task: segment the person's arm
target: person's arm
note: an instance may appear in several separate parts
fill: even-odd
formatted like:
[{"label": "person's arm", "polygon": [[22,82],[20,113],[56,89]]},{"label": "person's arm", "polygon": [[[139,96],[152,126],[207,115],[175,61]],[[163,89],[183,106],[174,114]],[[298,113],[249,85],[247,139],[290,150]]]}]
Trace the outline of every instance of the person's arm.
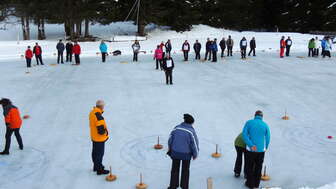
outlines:
[{"label": "person's arm", "polygon": [[250,141],[249,132],[249,123],[247,122],[244,127],[243,130],[243,139],[247,146],[251,148],[254,146],[255,146],[251,140]]},{"label": "person's arm", "polygon": [[198,157],[199,151],[199,143],[198,138],[195,132],[192,132],[192,134],[190,134],[190,138],[191,142],[190,141],[192,154],[194,160]]},{"label": "person's arm", "polygon": [[9,110],[8,114],[5,116],[5,123],[7,127],[10,127],[11,120],[12,118],[11,114],[12,110]]},{"label": "person's arm", "polygon": [[103,135],[107,132],[106,131],[104,124],[105,126],[105,122],[103,117],[101,113],[97,112],[96,111],[95,115],[97,119],[96,126],[98,134]]}]

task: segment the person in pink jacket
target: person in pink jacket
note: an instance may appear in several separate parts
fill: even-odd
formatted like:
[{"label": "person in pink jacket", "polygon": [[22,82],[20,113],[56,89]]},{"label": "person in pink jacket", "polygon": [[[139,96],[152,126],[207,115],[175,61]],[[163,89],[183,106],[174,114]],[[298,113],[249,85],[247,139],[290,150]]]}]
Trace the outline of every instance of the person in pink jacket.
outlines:
[{"label": "person in pink jacket", "polygon": [[156,51],[155,49],[154,58],[156,61],[156,67],[157,71],[159,68],[159,64],[160,66],[161,71],[162,69],[162,62],[164,55],[163,51],[160,47],[160,45],[158,45]]}]

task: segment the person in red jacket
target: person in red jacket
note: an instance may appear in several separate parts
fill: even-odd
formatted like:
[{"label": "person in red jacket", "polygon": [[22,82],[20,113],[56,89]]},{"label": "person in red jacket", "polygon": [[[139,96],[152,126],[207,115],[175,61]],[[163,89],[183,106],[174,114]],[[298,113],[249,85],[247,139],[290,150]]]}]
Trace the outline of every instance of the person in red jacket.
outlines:
[{"label": "person in red jacket", "polygon": [[6,130],[6,132],[5,136],[6,140],[5,148],[3,152],[0,152],[0,155],[9,155],[9,151],[11,142],[11,137],[14,132],[16,138],[19,145],[20,150],[23,150],[23,144],[22,139],[20,134],[20,130],[22,123],[20,113],[17,107],[15,107],[9,99],[4,98],[0,100],[0,104],[2,105],[3,109],[3,114],[5,118]]},{"label": "person in red jacket", "polygon": [[35,54],[35,58],[36,58],[37,65],[39,65],[40,62],[42,66],[43,64],[44,66],[42,59],[42,49],[39,45],[37,42],[33,49],[33,53]]},{"label": "person in red jacket", "polygon": [[27,68],[30,68],[31,66],[31,60],[33,56],[33,53],[30,46],[29,45],[26,51],[25,50],[25,55],[27,66]]},{"label": "person in red jacket", "polygon": [[285,37],[283,35],[280,42],[280,58],[284,58],[284,56],[286,45]]},{"label": "person in red jacket", "polygon": [[163,69],[162,66],[163,55],[164,57],[163,52],[163,51],[161,47],[159,46],[161,45],[158,45],[156,51],[155,49],[154,58],[156,61],[156,70],[160,69],[159,68],[159,65],[161,70]]},{"label": "person in red jacket", "polygon": [[76,65],[79,65],[80,64],[80,60],[81,48],[77,41],[74,43],[73,50],[73,54],[75,55],[75,59]]}]

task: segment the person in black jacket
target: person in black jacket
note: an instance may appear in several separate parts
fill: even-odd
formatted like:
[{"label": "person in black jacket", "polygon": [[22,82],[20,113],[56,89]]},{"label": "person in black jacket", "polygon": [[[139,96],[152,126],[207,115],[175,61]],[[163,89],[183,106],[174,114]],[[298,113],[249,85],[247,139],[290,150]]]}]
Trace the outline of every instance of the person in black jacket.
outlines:
[{"label": "person in black jacket", "polygon": [[217,44],[217,40],[216,37],[212,43],[212,46],[211,47],[213,55],[213,59],[212,62],[217,62],[217,55],[218,49]]},{"label": "person in black jacket", "polygon": [[292,41],[290,37],[288,36],[287,40],[285,41],[286,45],[286,56],[290,56],[290,49],[292,45]]},{"label": "person in black jacket", "polygon": [[170,55],[168,53],[167,56],[164,58],[163,63],[163,68],[165,72],[166,80],[166,84],[168,85],[170,85],[168,84],[173,85],[173,79],[172,74],[174,67],[174,62]]},{"label": "person in black jacket", "polygon": [[71,41],[70,41],[66,43],[66,62],[72,62],[72,53],[73,45]]},{"label": "person in black jacket", "polygon": [[241,56],[242,59],[246,59],[246,53],[247,45],[247,41],[245,37],[244,36],[240,42]]},{"label": "person in black jacket", "polygon": [[182,50],[184,55],[184,61],[188,61],[188,56],[190,49],[190,45],[186,39],[182,46]]},{"label": "person in black jacket", "polygon": [[200,54],[201,48],[201,42],[200,44],[198,40],[197,39],[193,47],[195,52],[196,57],[195,58],[196,60],[200,60],[201,58]]},{"label": "person in black jacket", "polygon": [[223,58],[224,57],[224,53],[226,48],[226,41],[224,37],[220,42],[220,45],[219,43],[221,50],[221,57]]},{"label": "person in black jacket", "polygon": [[211,43],[210,38],[207,38],[206,47],[205,59],[204,60],[206,61],[208,57],[209,54],[209,59],[208,59],[210,62],[211,58],[211,53],[212,55],[211,48]]},{"label": "person in black jacket", "polygon": [[61,60],[61,64],[64,64],[63,59],[63,53],[65,49],[64,42],[63,44],[62,40],[59,40],[59,42],[56,47],[56,48],[58,52],[58,56],[57,61],[58,65],[60,62],[60,58]]},{"label": "person in black jacket", "polygon": [[171,53],[172,47],[170,39],[168,39],[168,40],[165,44],[166,53],[170,55]]},{"label": "person in black jacket", "polygon": [[226,42],[227,46],[227,56],[232,56],[232,53],[234,42],[230,35],[229,36]]},{"label": "person in black jacket", "polygon": [[249,57],[253,51],[253,56],[256,56],[256,49],[255,51],[256,47],[256,43],[255,38],[254,36],[250,41],[250,50],[248,54]]}]

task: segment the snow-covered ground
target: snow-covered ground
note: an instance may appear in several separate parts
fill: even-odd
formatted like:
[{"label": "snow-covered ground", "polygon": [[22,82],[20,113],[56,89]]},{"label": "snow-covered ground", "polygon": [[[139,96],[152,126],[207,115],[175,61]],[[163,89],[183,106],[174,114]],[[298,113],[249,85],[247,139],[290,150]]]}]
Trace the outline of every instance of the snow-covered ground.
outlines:
[{"label": "snow-covered ground", "polygon": [[[336,105],[336,64],[335,59],[309,58],[297,58],[305,55],[306,41],[313,36],[300,34],[237,32],[220,30],[201,25],[184,34],[168,31],[155,30],[151,32],[147,41],[141,43],[146,51],[151,51],[160,40],[173,39],[176,65],[174,73],[174,86],[164,85],[164,74],[160,71],[155,71],[152,56],[141,54],[139,63],[131,63],[130,42],[112,43],[112,48],[124,50],[124,55],[117,57],[109,56],[107,64],[102,64],[96,55],[98,43],[82,43],[83,54],[81,66],[55,65],[54,51],[56,40],[63,33],[55,32],[54,39],[40,42],[45,50],[45,67],[33,67],[30,74],[25,74],[25,62],[20,57],[26,46],[34,41],[16,43],[15,39],[0,42],[0,96],[11,98],[20,109],[22,114],[31,115],[30,119],[24,121],[22,132],[25,147],[25,151],[19,151],[14,136],[12,141],[11,156],[0,157],[0,188],[8,189],[21,188],[48,189],[71,188],[75,189],[92,188],[114,188],[127,189],[135,188],[140,173],[144,174],[144,181],[149,185],[149,189],[162,189],[168,187],[170,171],[170,160],[166,155],[166,143],[169,133],[173,127],[181,122],[183,113],[190,113],[196,117],[195,127],[199,135],[201,153],[199,159],[192,162],[190,188],[195,189],[206,189],[206,178],[210,177],[214,178],[214,188],[244,189],[243,179],[234,179],[232,170],[235,158],[233,140],[240,132],[246,120],[251,119],[255,110],[260,109],[265,112],[265,121],[270,125],[272,137],[270,148],[266,155],[265,164],[272,179],[268,182],[262,182],[262,186],[280,186],[285,189],[295,189],[306,187],[320,189],[336,189],[336,184],[325,185],[336,181],[336,139],[327,139],[328,135],[336,137],[335,119]],[[183,38],[193,41],[197,38],[204,41],[207,36],[220,38],[229,34],[233,36],[237,44],[241,36],[256,36],[258,43],[257,57],[252,57],[245,61],[240,60],[237,51],[233,58],[221,59],[217,64],[196,62],[183,63],[179,49]],[[111,137],[107,144],[104,162],[106,166],[111,165],[114,173],[119,177],[115,183],[106,183],[104,177],[94,175],[90,156],[91,146],[89,135],[88,114],[97,99],[104,99],[107,104],[105,115],[110,131]],[[293,55],[289,58],[279,59],[276,51],[281,35],[291,35],[294,40]],[[157,152],[151,148],[156,142],[157,136],[161,136],[165,149]],[[210,158],[218,143],[223,157],[217,160]],[[0,127],[1,142],[0,149],[5,145],[3,138],[5,127]],[[287,121],[281,120],[286,108],[291,119]]]}]

